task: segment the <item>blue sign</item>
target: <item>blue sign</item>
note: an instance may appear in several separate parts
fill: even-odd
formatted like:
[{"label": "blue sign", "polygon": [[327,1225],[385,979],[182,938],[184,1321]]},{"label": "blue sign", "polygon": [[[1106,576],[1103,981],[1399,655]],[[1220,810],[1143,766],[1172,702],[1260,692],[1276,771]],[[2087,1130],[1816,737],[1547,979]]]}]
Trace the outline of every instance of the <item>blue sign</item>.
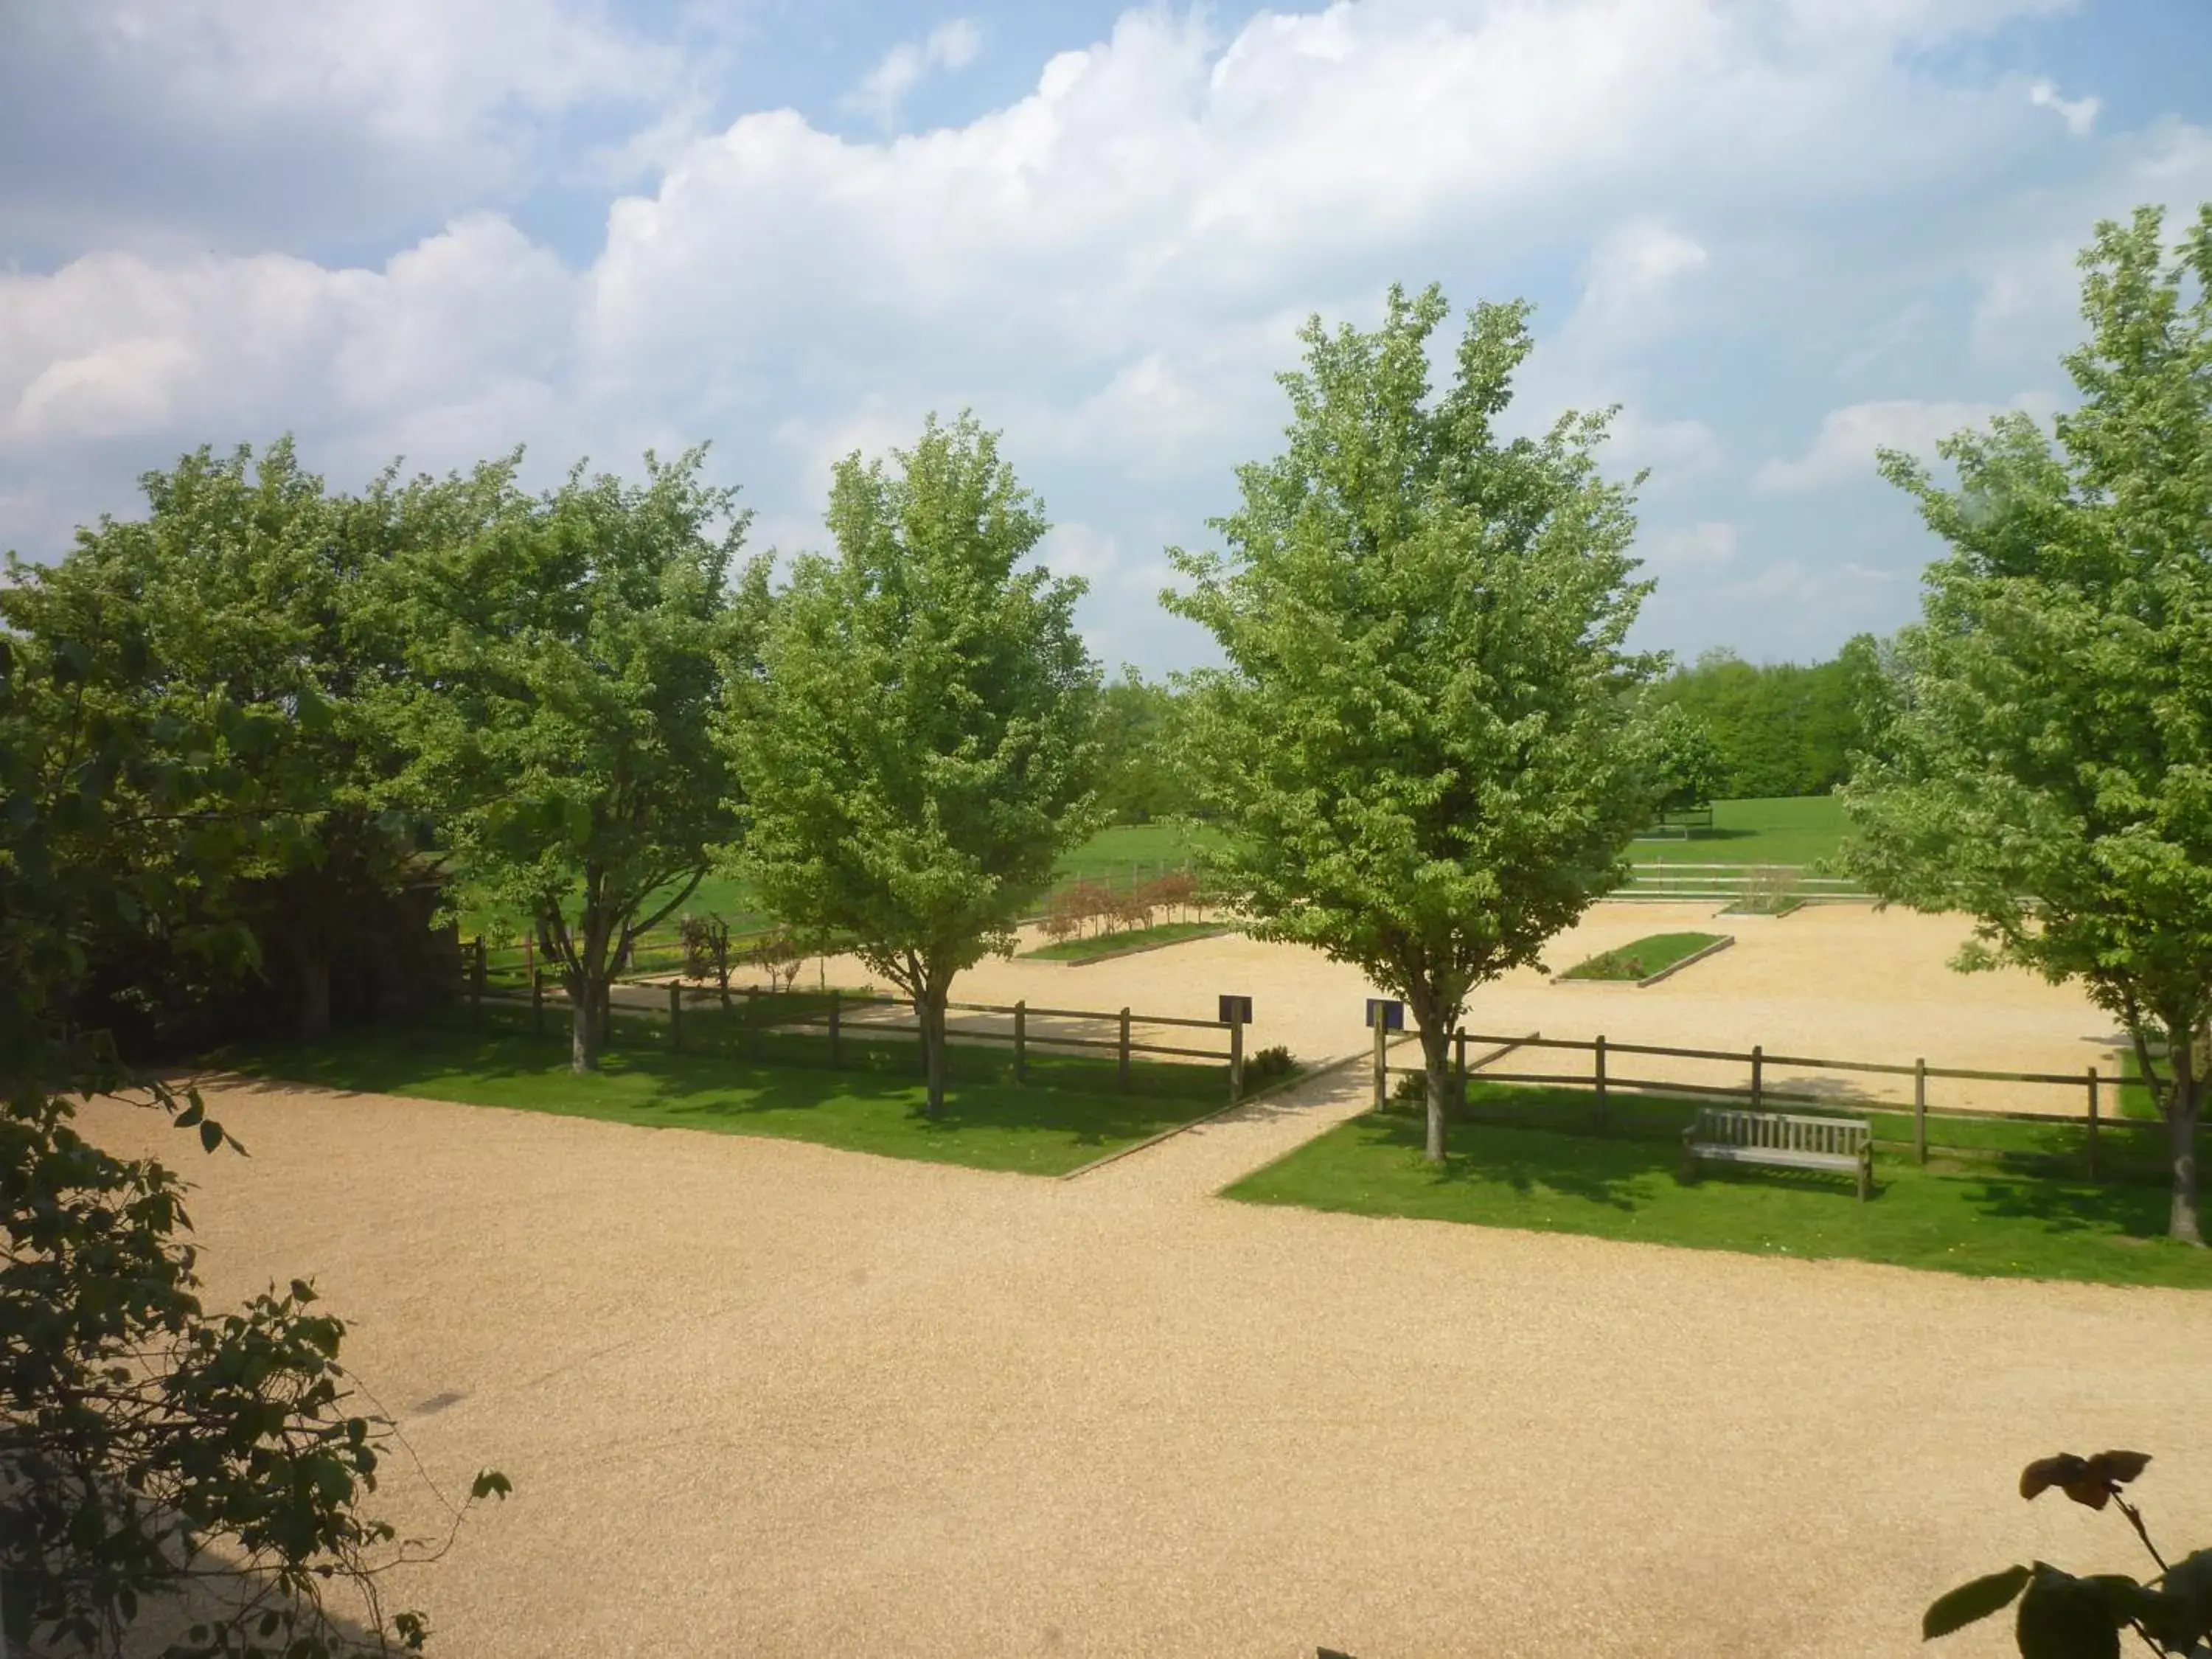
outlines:
[{"label": "blue sign", "polygon": [[1252,999],[1248,996],[1224,995],[1218,998],[1218,1022],[1224,1025],[1249,1024],[1252,1022]]},{"label": "blue sign", "polygon": [[1370,999],[1366,1001],[1366,1024],[1369,1029],[1376,1029],[1379,1022],[1382,1029],[1389,1030],[1403,1030],[1405,1024],[1405,1004],[1399,1000]]}]

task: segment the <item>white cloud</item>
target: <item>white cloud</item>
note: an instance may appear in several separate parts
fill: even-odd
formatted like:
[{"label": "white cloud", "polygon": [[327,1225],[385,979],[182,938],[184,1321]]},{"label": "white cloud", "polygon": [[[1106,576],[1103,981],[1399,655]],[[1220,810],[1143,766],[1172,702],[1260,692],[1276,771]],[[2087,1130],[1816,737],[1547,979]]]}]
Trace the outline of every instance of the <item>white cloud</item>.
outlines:
[{"label": "white cloud", "polygon": [[1635,551],[1659,572],[1711,570],[1732,563],[1738,551],[1739,534],[1735,525],[1728,521],[1710,520],[1652,532],[1638,540]]},{"label": "white cloud", "polygon": [[213,119],[228,119],[257,107],[353,112],[378,131],[411,144],[447,144],[479,137],[483,123],[504,112],[556,112],[590,102],[653,93],[667,85],[677,66],[671,52],[641,42],[575,0],[95,0],[89,15],[109,52],[159,62],[171,87]]},{"label": "white cloud", "polygon": [[892,127],[906,95],[933,70],[957,70],[972,62],[981,50],[981,30],[971,19],[957,18],[939,25],[921,42],[902,42],[893,47],[876,64],[844,101],[847,107],[871,115],[884,128]]},{"label": "white cloud", "polygon": [[2029,100],[2035,106],[2053,109],[2062,117],[2069,132],[2079,138],[2090,136],[2102,102],[2094,95],[2070,101],[2060,97],[2054,84],[2047,80],[2038,80],[2029,88]]},{"label": "white cloud", "polygon": [[[973,405],[1051,503],[1105,542],[1056,541],[1103,572],[1151,569],[1133,550],[1185,538],[1233,495],[1231,465],[1275,448],[1285,411],[1271,374],[1296,363],[1295,325],[1309,310],[1371,325],[1386,283],[1439,276],[1462,305],[1559,277],[1565,307],[1543,314],[1516,415],[1622,401],[1607,469],[1651,465],[1653,495],[1722,473],[1729,387],[1817,374],[1865,343],[1869,322],[1965,276],[2000,310],[1995,276],[2023,251],[2063,244],[2068,263],[2095,210],[2151,179],[2178,194],[2212,174],[2212,141],[2184,126],[2157,140],[2058,146],[2087,183],[2021,182],[2007,212],[1967,224],[1949,210],[1963,188],[1998,195],[2043,123],[2016,83],[1928,72],[1915,50],[2048,9],[2045,0],[1796,0],[1780,9],[1719,0],[1373,0],[1255,17],[1224,40],[1202,11],[1132,10],[1103,41],[1052,58],[1028,94],[967,124],[871,143],[847,140],[789,110],[755,112],[713,133],[684,68],[613,29],[586,0],[343,0],[327,7],[102,0],[143,33],[116,51],[177,54],[179,96],[297,110],[323,103],[399,143],[495,155],[515,131],[611,94],[651,98],[657,119],[569,173],[650,182],[610,208],[602,246],[566,266],[501,217],[468,214],[402,254],[346,269],[275,255],[159,258],[103,252],[0,280],[0,491],[21,495],[37,471],[42,522],[94,501],[91,477],[122,479],[188,443],[314,428],[337,457],[459,462],[523,439],[617,459],[710,434],[762,521],[815,543],[830,461],[912,442],[925,412]],[[1962,402],[1856,404],[1832,414],[1804,456],[1759,469],[1770,489],[1865,475],[1875,442],[1916,443],[1988,412]],[[891,52],[856,95],[890,122],[923,76],[974,60],[981,33],[958,22]],[[1650,538],[1654,562],[1738,575],[1730,505],[1672,502],[1681,527]],[[2032,307],[2017,328],[2046,365],[2070,337]],[[1149,603],[1148,581],[1100,575],[1100,592]],[[0,540],[27,521],[0,504]]]},{"label": "white cloud", "polygon": [[[1962,428],[1981,427],[2006,407],[1983,403],[1895,399],[1859,403],[1829,411],[1807,453],[1794,461],[1771,458],[1761,465],[1753,477],[1754,487],[1765,490],[1794,491],[1826,488],[1872,477],[1877,449],[1890,448],[1929,458],[1940,439]],[[2028,392],[2015,398],[2009,408],[2047,418],[2057,401],[2046,393]]]}]

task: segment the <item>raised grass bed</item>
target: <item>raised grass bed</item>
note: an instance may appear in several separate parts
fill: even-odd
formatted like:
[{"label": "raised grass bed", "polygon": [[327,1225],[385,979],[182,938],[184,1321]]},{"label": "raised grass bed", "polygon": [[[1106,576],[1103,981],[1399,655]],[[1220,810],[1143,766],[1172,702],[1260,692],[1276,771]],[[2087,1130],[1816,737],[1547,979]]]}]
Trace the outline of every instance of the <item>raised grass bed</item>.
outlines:
[{"label": "raised grass bed", "polygon": [[1641,986],[1656,982],[1683,968],[1734,943],[1730,936],[1696,932],[1655,934],[1589,958],[1558,975],[1558,982],[1626,983]]},{"label": "raised grass bed", "polygon": [[1064,939],[1022,953],[1024,958],[1077,965],[1138,953],[1194,939],[1220,936],[1232,931],[1225,923],[1181,921],[1085,938]]},{"label": "raised grass bed", "polygon": [[[2079,1126],[1992,1123],[1975,1139],[1989,1142],[1972,1159],[1937,1158],[1925,1169],[1882,1147],[1909,1124],[1909,1115],[1869,1114],[1877,1139],[1874,1201],[1860,1204],[1850,1182],[1777,1170],[1711,1171],[1689,1185],[1680,1180],[1680,1130],[1696,1106],[1666,1097],[1615,1093],[1610,1103],[1612,1134],[1562,1132],[1589,1111],[1588,1092],[1474,1086],[1468,1113],[1453,1125],[1450,1157],[1441,1169],[1423,1162],[1421,1114],[1395,1106],[1352,1120],[1227,1188],[1226,1198],[1375,1216],[1404,1217],[1774,1255],[1844,1258],[1974,1275],[2212,1289],[2212,1254],[2164,1239],[2169,1200],[2155,1157],[2144,1155],[2137,1179],[2092,1182],[2057,1172],[2074,1156]],[[1492,1121],[1519,1107],[1529,1123]]]}]

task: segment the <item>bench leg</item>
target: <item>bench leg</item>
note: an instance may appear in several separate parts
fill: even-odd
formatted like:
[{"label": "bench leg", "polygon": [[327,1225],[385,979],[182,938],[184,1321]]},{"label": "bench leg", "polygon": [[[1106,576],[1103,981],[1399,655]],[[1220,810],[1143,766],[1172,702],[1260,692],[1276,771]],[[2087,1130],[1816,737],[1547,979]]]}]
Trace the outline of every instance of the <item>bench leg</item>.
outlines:
[{"label": "bench leg", "polygon": [[1869,1200],[1871,1178],[1871,1158],[1869,1153],[1861,1157],[1857,1175],[1857,1194],[1859,1201],[1863,1203]]}]

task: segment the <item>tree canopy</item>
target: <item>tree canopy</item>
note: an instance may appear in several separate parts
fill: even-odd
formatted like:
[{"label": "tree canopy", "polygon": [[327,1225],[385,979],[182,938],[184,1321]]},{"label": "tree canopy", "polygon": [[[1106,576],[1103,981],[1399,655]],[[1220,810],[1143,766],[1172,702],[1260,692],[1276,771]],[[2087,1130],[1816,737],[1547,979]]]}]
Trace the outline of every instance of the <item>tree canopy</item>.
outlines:
[{"label": "tree canopy", "polygon": [[945,1007],[953,975],[1012,943],[1013,923],[1048,888],[1056,855],[1089,831],[1097,672],[1073,625],[1073,609],[1083,585],[1023,564],[1047,531],[1041,503],[1021,487],[993,435],[965,415],[950,427],[931,419],[912,451],[893,451],[890,467],[854,453],[836,468],[827,520],[838,552],[797,557],[786,587],[769,599],[769,562],[755,563],[750,586],[767,616],[758,665],[720,729],[742,797],[745,840],[740,866],[771,909],[800,929],[850,937],[860,957],[913,1000],[922,1029],[931,1113],[943,1109]]},{"label": "tree canopy", "polygon": [[559,975],[572,1002],[572,1063],[579,1073],[597,1067],[607,988],[639,935],[678,909],[735,830],[728,777],[712,736],[740,617],[727,584],[745,521],[729,491],[704,484],[697,449],[664,466],[648,454],[643,485],[574,470],[562,487],[534,498],[515,487],[512,459],[458,478],[417,481],[387,503],[397,519],[431,525],[389,568],[374,623],[397,641],[407,672],[381,689],[375,708],[406,757],[392,795],[433,816],[466,891],[526,917],[548,968]]},{"label": "tree canopy", "polygon": [[2081,399],[2047,434],[2026,414],[2007,414],[1940,446],[1960,484],[1945,489],[1912,458],[1886,452],[1881,464],[1951,550],[1926,572],[1922,621],[1900,635],[1889,711],[1871,757],[1845,791],[1855,869],[1881,895],[1928,910],[1963,910],[1976,918],[1978,942],[1961,966],[2009,962],[2084,988],[2129,1030],[2144,1079],[2172,1130],[2173,1235],[2200,1243],[2195,1139],[2205,1081],[2191,1060],[2192,1038],[2212,1015],[2212,205],[2206,206],[2169,260],[2156,209],[2102,225],[2082,258],[2087,340],[2065,360]]},{"label": "tree canopy", "polygon": [[1604,414],[1563,414],[1540,438],[1502,439],[1496,428],[1531,344],[1525,305],[1480,304],[1468,319],[1450,388],[1431,402],[1425,345],[1449,308],[1434,286],[1413,299],[1394,287],[1379,331],[1305,325],[1305,368],[1281,377],[1293,410],[1283,453],[1240,470],[1241,508],[1215,523],[1229,554],[1170,552],[1192,587],[1162,602],[1212,631],[1229,666],[1192,675],[1186,746],[1189,787],[1232,830],[1226,849],[1209,860],[1214,886],[1267,938],[1304,942],[1352,963],[1410,1006],[1429,1070],[1428,1156],[1444,1156],[1445,1054],[1471,988],[1527,963],[1617,880],[1625,845],[1649,821],[1662,788],[1638,693],[1656,665],[1623,643],[1649,584],[1635,580],[1630,494],[1596,470]]},{"label": "tree canopy", "polygon": [[1867,739],[1861,713],[1871,683],[1880,677],[1879,647],[1872,636],[1860,635],[1849,641],[1837,657],[1821,663],[1754,665],[1726,650],[1710,651],[1666,676],[1654,688],[1655,701],[1698,723],[1710,736],[1713,763],[1710,799],[1828,794],[1850,775],[1851,756]]}]

